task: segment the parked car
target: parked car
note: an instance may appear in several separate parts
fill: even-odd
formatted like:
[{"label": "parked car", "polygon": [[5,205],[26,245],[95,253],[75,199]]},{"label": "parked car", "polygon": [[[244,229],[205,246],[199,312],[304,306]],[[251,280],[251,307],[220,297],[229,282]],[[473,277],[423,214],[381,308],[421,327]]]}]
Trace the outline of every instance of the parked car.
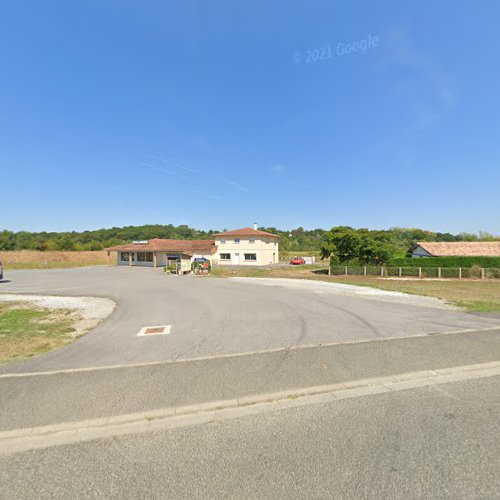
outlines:
[{"label": "parked car", "polygon": [[291,261],[290,264],[295,265],[301,265],[305,264],[305,262],[304,258],[295,256]]},{"label": "parked car", "polygon": [[0,280],[4,279],[3,278],[3,266],[1,261],[0,263]]}]

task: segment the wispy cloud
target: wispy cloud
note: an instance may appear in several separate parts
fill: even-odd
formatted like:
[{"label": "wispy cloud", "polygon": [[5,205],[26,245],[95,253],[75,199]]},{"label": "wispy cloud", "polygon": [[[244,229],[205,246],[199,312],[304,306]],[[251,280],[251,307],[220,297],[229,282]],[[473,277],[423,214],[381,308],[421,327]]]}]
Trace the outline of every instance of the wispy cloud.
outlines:
[{"label": "wispy cloud", "polygon": [[189,173],[200,173],[200,171],[193,168],[189,163],[173,158],[167,157],[163,157],[151,156],[151,158],[161,162],[165,163],[171,167],[174,167]]},{"label": "wispy cloud", "polygon": [[[147,167],[187,180],[193,178],[192,175],[201,173],[201,172],[188,163],[168,156],[150,156],[151,159],[165,164],[168,168],[150,163],[143,163],[140,165]],[[248,188],[234,181],[219,177],[218,180],[242,192],[249,192]],[[221,199],[218,196],[200,191],[197,193],[212,197],[215,199]]]},{"label": "wispy cloud", "polygon": [[142,166],[154,169],[170,175],[173,175],[180,178],[185,179],[189,179],[189,177],[178,172],[177,172],[160,167],[152,164],[146,163],[142,163],[141,166]]},{"label": "wispy cloud", "polygon": [[179,163],[175,163],[175,166],[180,169],[186,172],[193,173],[200,173],[200,171],[193,168],[184,164]]},{"label": "wispy cloud", "polygon": [[278,164],[268,167],[268,169],[269,171],[277,173],[281,173],[284,172],[285,168],[282,164]]},{"label": "wispy cloud", "polygon": [[225,180],[224,181],[225,183],[241,191],[246,192],[250,190],[248,188],[237,183],[233,181]]},{"label": "wispy cloud", "polygon": [[220,196],[205,192],[200,190],[196,190],[195,193],[203,196],[208,197],[215,200],[222,200],[222,198]]}]

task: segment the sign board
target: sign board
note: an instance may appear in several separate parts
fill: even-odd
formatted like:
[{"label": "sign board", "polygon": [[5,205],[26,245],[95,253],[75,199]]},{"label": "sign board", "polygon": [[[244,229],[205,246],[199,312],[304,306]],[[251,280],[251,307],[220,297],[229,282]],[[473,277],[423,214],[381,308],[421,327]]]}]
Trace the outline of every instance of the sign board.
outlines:
[{"label": "sign board", "polygon": [[203,258],[194,258],[194,262],[207,262],[208,259],[201,257]]},{"label": "sign board", "polygon": [[141,240],[137,241],[133,241],[133,244],[148,244],[149,242],[149,240]]}]

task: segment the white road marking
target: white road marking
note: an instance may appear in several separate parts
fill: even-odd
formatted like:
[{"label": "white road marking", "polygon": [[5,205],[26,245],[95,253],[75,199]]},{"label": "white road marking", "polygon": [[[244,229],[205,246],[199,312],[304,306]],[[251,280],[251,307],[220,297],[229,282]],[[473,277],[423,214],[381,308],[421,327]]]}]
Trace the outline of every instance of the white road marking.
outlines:
[{"label": "white road marking", "polygon": [[251,396],[238,399],[225,400],[181,407],[173,407],[144,412],[73,422],[68,422],[45,426],[0,432],[0,454],[15,453],[65,444],[69,444],[122,435],[127,435],[204,424],[209,422],[226,420],[254,414],[279,410],[320,403],[329,403],[341,400],[427,387],[435,387],[440,385],[490,377],[500,376],[500,361],[495,362],[416,372],[390,376],[364,379],[347,382]]},{"label": "white road marking", "polygon": [[263,354],[267,354],[317,348],[322,347],[332,347],[344,345],[351,345],[396,340],[404,340],[431,336],[450,335],[478,332],[497,331],[500,333],[500,327],[494,326],[478,329],[466,329],[441,332],[433,332],[403,337],[381,337],[357,340],[337,342],[312,344],[291,346],[234,353],[230,353],[179,359],[155,361],[126,364],[107,365],[99,366],[53,370],[34,372],[30,372],[8,373],[0,374],[0,379],[7,378],[16,378],[38,376],[45,376],[107,370],[134,368],[163,365],[177,364],[190,362],[222,359],[227,358],[233,358]]}]

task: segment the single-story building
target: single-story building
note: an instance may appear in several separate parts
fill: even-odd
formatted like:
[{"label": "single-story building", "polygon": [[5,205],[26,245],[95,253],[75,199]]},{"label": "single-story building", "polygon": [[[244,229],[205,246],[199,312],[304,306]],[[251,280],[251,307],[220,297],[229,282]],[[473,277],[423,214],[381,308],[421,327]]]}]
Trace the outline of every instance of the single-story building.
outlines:
[{"label": "single-story building", "polygon": [[500,241],[492,242],[418,242],[411,253],[412,257],[420,258],[423,257],[449,257],[453,256],[460,257],[472,256],[477,257],[500,257]]},{"label": "single-story building", "polygon": [[218,265],[265,265],[278,263],[279,257],[279,241],[280,237],[274,234],[258,230],[255,223],[253,228],[245,228],[228,231],[214,235],[217,252]]},{"label": "single-story building", "polygon": [[279,255],[279,241],[280,237],[274,234],[257,230],[256,225],[252,228],[245,228],[228,231],[214,235],[215,240],[189,240],[155,239],[134,242],[127,244],[106,248],[109,257],[111,252],[117,252],[117,265],[159,267],[175,265],[178,270],[184,272],[191,269],[191,262],[202,259],[208,261],[213,265],[265,265],[277,263]]},{"label": "single-story building", "polygon": [[109,257],[110,252],[117,252],[117,265],[141,266],[160,267],[174,265],[182,272],[191,271],[191,261],[204,258],[210,262],[216,253],[216,248],[214,240],[184,240],[162,239],[150,239],[152,240],[136,241],[129,244],[113,246],[106,249]]}]

